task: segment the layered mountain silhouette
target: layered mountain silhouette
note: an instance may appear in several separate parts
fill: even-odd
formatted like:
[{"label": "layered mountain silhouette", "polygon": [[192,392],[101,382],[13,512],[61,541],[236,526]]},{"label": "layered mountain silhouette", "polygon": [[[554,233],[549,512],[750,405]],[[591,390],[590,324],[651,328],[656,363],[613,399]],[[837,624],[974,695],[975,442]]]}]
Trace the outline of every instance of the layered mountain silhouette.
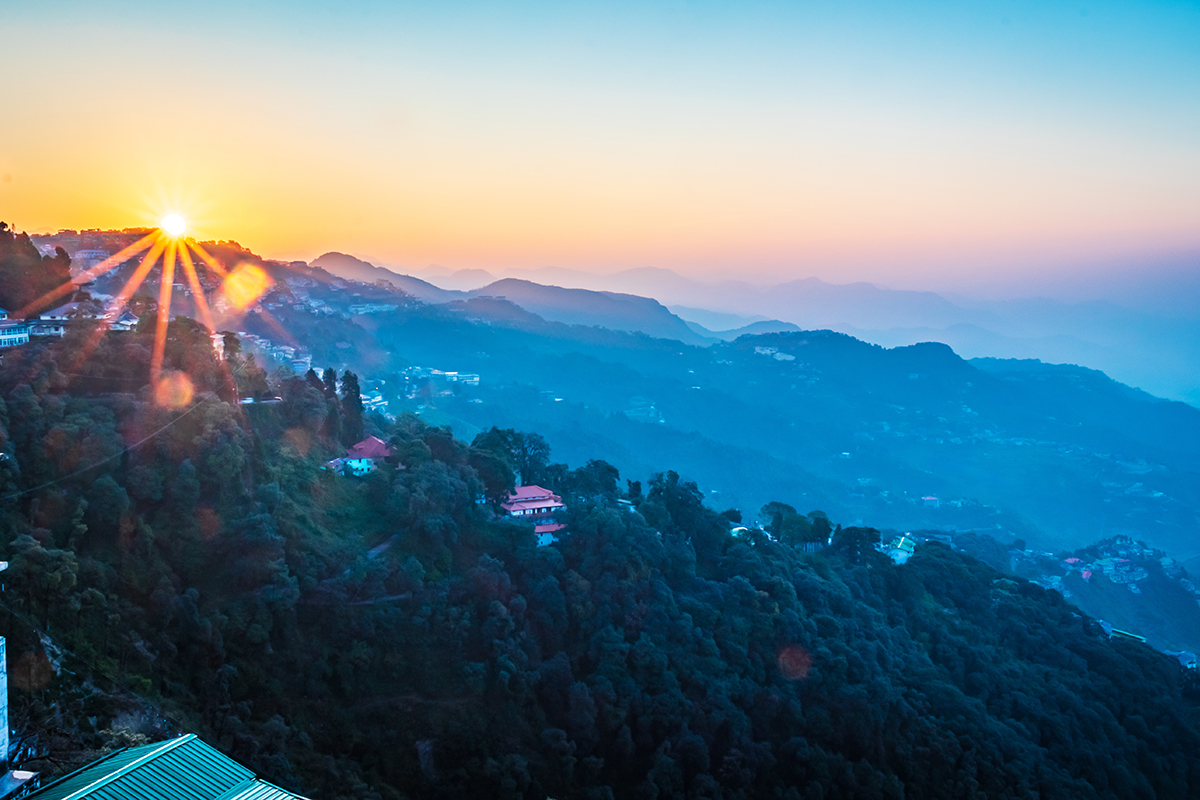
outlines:
[{"label": "layered mountain silhouette", "polygon": [[335,252],[328,252],[313,260],[310,265],[323,269],[331,274],[344,279],[372,283],[381,280],[386,281],[396,288],[424,302],[431,303],[444,303],[461,298],[461,293],[442,289],[424,280],[407,275],[403,275],[347,254]]},{"label": "layered mountain silhouette", "polygon": [[[444,289],[422,279],[402,274],[343,253],[329,252],[315,259],[310,265],[344,279],[372,283],[382,280],[424,302],[432,304],[452,303],[473,298],[501,298],[548,321],[576,325],[593,326],[675,340],[701,346],[734,339],[745,333],[762,333],[800,330],[795,324],[771,320],[761,320],[729,330],[714,331],[679,317],[655,299],[634,294],[545,285],[522,279],[509,278],[491,282],[481,288],[470,291]],[[482,270],[462,270],[445,277],[464,285],[491,276]]]},{"label": "layered mountain silhouette", "polygon": [[641,333],[660,338],[674,339],[690,344],[705,345],[710,340],[695,331],[656,300],[635,295],[547,286],[519,279],[503,279],[468,294],[475,297],[496,297],[505,299],[548,320],[570,324],[594,326]]},{"label": "layered mountain silhouette", "polygon": [[[371,282],[381,279],[427,303],[444,303],[471,297],[502,296],[548,320],[642,333],[693,344],[709,344],[749,333],[823,328],[848,333],[869,342],[893,347],[931,340],[948,344],[966,358],[997,356],[1079,364],[1101,370],[1119,380],[1161,396],[1200,404],[1200,322],[1164,304],[1162,313],[1151,313],[1146,297],[1126,307],[1104,300],[1070,303],[1044,298],[991,301],[953,300],[931,292],[884,289],[868,283],[837,285],[813,277],[765,287],[738,281],[703,282],[660,268],[637,268],[606,275],[559,268],[509,271],[519,277],[499,280],[469,292],[446,289],[421,278],[401,274],[340,253],[327,253],[312,263],[340,277]],[[459,287],[490,278],[484,270],[468,270],[441,277]]]},{"label": "layered mountain silhouette", "polygon": [[777,320],[762,320],[732,329],[713,331],[698,323],[687,321],[688,326],[697,333],[709,339],[715,338],[725,341],[731,341],[743,335],[751,335],[795,331],[800,331],[800,327],[791,323],[781,322]]}]

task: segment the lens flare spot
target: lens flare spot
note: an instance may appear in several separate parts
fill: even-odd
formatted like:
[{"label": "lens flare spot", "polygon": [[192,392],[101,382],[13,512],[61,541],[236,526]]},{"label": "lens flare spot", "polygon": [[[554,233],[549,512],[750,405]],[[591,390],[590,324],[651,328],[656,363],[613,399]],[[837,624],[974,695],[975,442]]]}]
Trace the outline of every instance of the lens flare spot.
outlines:
[{"label": "lens flare spot", "polygon": [[160,227],[164,232],[170,236],[175,237],[181,236],[187,229],[186,222],[182,216],[176,213],[171,213],[164,216],[160,221]]},{"label": "lens flare spot", "polygon": [[812,658],[804,648],[796,645],[790,645],[783,648],[778,655],[778,663],[780,671],[787,680],[801,680],[807,677],[812,665]]},{"label": "lens flare spot", "polygon": [[288,429],[284,434],[283,440],[293,448],[302,456],[306,456],[313,445],[313,438],[310,432],[302,428],[296,427]]},{"label": "lens flare spot", "polygon": [[210,540],[217,536],[221,531],[223,527],[223,522],[220,516],[210,508],[205,506],[201,506],[195,509],[194,517],[199,527],[202,538],[206,540]]},{"label": "lens flare spot", "polygon": [[186,406],[192,401],[194,394],[194,387],[189,378],[183,372],[169,372],[159,379],[155,387],[155,399],[158,405],[169,408],[180,408]]},{"label": "lens flare spot", "polygon": [[244,263],[237,266],[224,280],[224,292],[227,299],[240,310],[249,306],[265,293],[272,283],[270,277],[258,266]]}]

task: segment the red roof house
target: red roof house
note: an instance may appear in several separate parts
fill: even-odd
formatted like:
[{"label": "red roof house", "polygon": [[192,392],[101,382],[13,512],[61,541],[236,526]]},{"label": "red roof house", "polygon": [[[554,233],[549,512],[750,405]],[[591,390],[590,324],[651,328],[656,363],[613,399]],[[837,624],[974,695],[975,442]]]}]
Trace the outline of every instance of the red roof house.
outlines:
[{"label": "red roof house", "polygon": [[[360,476],[375,470],[377,466],[376,462],[392,456],[394,452],[386,443],[374,436],[370,436],[347,449],[345,457],[328,462],[326,466],[343,475]],[[401,464],[400,469],[405,468]]]},{"label": "red roof house", "polygon": [[549,490],[535,485],[516,487],[501,507],[512,517],[542,517],[566,508],[560,497]]},{"label": "red roof house", "polygon": [[509,495],[509,501],[520,501],[541,499],[554,498],[558,497],[554,493],[547,489],[536,485],[528,485],[515,488]]},{"label": "red roof house", "polygon": [[389,457],[393,454],[392,448],[375,436],[370,436],[346,450],[348,459],[381,459]]},{"label": "red roof house", "polygon": [[554,538],[554,534],[564,529],[564,525],[558,523],[554,515],[567,509],[561,497],[542,487],[534,485],[516,487],[501,507],[510,517],[527,520],[534,523],[539,545],[549,544]]}]

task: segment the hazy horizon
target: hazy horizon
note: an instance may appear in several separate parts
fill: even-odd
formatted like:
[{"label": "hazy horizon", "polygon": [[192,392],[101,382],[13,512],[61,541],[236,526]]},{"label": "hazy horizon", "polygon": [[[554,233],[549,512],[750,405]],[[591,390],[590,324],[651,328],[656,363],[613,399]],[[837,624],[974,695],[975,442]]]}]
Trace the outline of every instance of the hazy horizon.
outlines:
[{"label": "hazy horizon", "polygon": [[[536,280],[537,276],[576,273],[582,276],[613,276],[638,270],[659,270],[708,284],[736,281],[760,288],[769,288],[783,283],[814,278],[832,285],[870,284],[879,288],[895,291],[933,292],[953,300],[968,301],[997,301],[1046,298],[1068,303],[1101,301],[1145,309],[1137,303],[1130,304],[1132,287],[1156,285],[1185,288],[1187,283],[1197,283],[1197,272],[1200,267],[1200,251],[1191,251],[1133,263],[1126,269],[1123,262],[1102,262],[1090,264],[1082,272],[1059,274],[1032,271],[1028,274],[1010,273],[982,276],[970,282],[897,275],[885,280],[871,279],[868,273],[858,275],[824,271],[806,271],[802,268],[783,274],[749,270],[686,271],[654,264],[590,269],[557,265],[501,266],[478,265],[449,267],[438,264],[420,265],[395,264],[367,253],[348,253],[356,258],[397,273],[419,277],[447,289],[481,289],[486,283],[457,283],[469,273],[487,273],[491,280],[513,277]],[[445,286],[439,281],[456,277],[456,282]]]}]

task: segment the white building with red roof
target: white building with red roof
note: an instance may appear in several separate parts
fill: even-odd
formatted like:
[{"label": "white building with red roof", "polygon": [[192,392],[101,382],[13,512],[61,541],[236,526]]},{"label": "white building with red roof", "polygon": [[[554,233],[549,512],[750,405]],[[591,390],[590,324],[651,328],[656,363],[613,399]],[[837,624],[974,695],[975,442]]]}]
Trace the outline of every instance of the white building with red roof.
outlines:
[{"label": "white building with red roof", "polygon": [[393,453],[392,449],[378,437],[370,436],[347,449],[347,459],[360,459],[375,460],[390,457]]},{"label": "white building with red roof", "polygon": [[530,521],[534,523],[539,545],[549,544],[555,538],[554,534],[566,527],[558,522],[554,516],[565,511],[566,507],[561,498],[549,490],[536,485],[519,486],[511,492],[506,502],[501,503],[501,508],[512,518]]},{"label": "white building with red roof", "polygon": [[346,456],[327,462],[327,466],[344,475],[357,476],[364,475],[377,469],[378,462],[391,457],[394,453],[393,449],[376,436],[370,436],[346,449]]}]

